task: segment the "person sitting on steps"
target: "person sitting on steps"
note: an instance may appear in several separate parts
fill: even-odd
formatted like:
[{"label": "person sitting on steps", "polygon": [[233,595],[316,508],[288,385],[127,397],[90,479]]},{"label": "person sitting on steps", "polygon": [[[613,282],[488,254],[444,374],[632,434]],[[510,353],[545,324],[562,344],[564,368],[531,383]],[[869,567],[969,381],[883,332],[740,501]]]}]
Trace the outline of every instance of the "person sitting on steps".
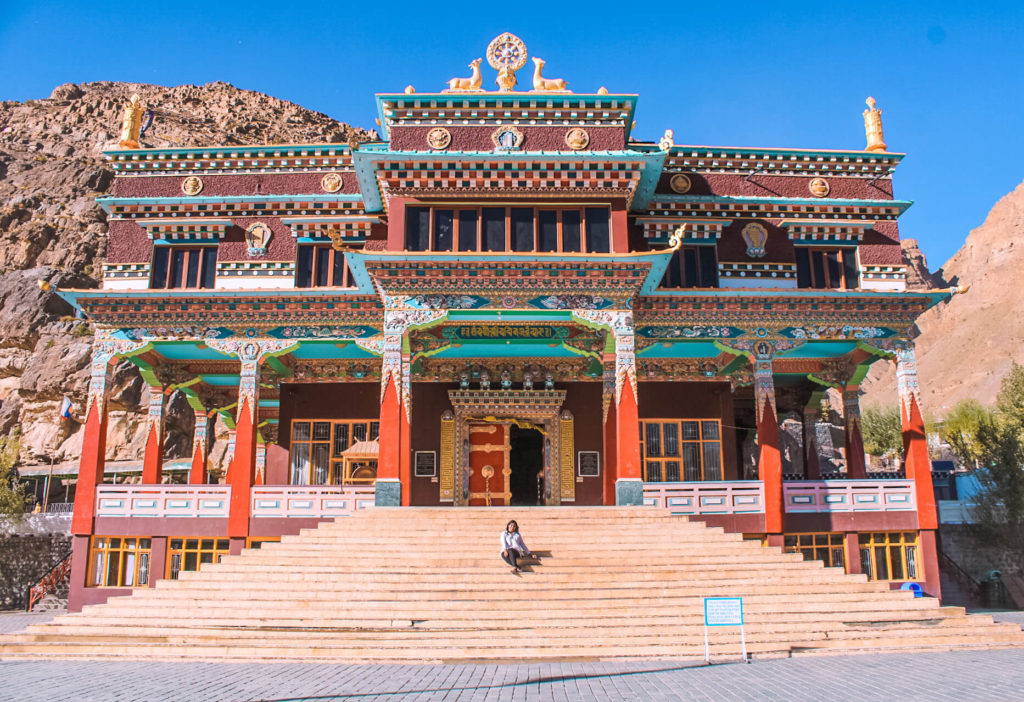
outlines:
[{"label": "person sitting on steps", "polygon": [[532,556],[532,553],[525,544],[521,535],[518,529],[518,523],[514,520],[510,520],[507,524],[501,536],[502,550],[501,555],[503,560],[507,563],[512,566],[512,574],[518,574],[521,572],[518,566],[517,559],[526,556]]}]

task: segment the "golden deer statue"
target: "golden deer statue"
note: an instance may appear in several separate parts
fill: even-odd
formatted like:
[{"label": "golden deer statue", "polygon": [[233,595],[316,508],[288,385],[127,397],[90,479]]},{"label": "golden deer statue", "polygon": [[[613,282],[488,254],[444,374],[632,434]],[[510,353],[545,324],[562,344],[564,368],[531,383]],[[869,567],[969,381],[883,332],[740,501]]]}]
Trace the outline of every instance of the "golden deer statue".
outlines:
[{"label": "golden deer statue", "polygon": [[482,84],[482,77],[480,71],[481,58],[477,58],[469,64],[473,74],[468,78],[461,78],[457,77],[453,78],[448,81],[448,91],[480,91]]},{"label": "golden deer statue", "polygon": [[542,69],[546,62],[542,59],[534,56],[532,59],[535,65],[535,69],[533,79],[533,90],[540,92],[569,92],[566,87],[568,85],[564,79],[547,79],[542,76]]}]

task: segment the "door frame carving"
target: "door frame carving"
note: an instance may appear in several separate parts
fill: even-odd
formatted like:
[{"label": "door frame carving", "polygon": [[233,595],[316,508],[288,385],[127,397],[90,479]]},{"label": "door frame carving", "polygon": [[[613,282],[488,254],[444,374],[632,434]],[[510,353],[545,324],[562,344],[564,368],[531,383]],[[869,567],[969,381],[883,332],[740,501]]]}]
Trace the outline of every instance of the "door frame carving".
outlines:
[{"label": "door frame carving", "polygon": [[562,411],[566,390],[459,390],[448,392],[454,414],[454,446],[449,447],[453,460],[454,505],[467,505],[469,501],[469,438],[468,425],[471,420],[491,420],[498,424],[515,424],[514,420],[526,420],[542,426],[545,437],[543,458],[545,479],[544,505],[555,505],[574,501],[575,495],[567,495],[566,486],[574,487],[574,481],[563,481],[562,473],[567,470],[572,474],[573,468],[571,459],[567,467],[561,448],[561,430],[563,422],[572,415]]}]

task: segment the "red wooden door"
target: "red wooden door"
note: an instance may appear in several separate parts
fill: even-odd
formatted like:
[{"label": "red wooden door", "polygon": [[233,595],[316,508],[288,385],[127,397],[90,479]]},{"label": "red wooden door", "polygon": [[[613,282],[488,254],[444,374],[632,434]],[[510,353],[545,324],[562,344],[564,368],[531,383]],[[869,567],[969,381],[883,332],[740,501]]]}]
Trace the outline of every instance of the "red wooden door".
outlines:
[{"label": "red wooden door", "polygon": [[509,478],[511,471],[509,464],[509,429],[506,425],[472,421],[468,423],[469,437],[469,466],[470,470],[469,483],[470,490],[469,505],[507,506],[511,498]]}]

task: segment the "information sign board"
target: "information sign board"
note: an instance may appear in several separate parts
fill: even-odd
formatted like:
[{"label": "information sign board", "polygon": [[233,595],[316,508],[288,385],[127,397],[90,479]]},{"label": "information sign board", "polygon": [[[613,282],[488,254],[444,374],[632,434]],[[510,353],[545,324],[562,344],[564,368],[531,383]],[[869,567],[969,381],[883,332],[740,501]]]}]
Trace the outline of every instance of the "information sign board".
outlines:
[{"label": "information sign board", "polygon": [[705,598],[705,626],[740,626],[744,625],[743,616],[742,598],[736,597],[728,598]]}]

